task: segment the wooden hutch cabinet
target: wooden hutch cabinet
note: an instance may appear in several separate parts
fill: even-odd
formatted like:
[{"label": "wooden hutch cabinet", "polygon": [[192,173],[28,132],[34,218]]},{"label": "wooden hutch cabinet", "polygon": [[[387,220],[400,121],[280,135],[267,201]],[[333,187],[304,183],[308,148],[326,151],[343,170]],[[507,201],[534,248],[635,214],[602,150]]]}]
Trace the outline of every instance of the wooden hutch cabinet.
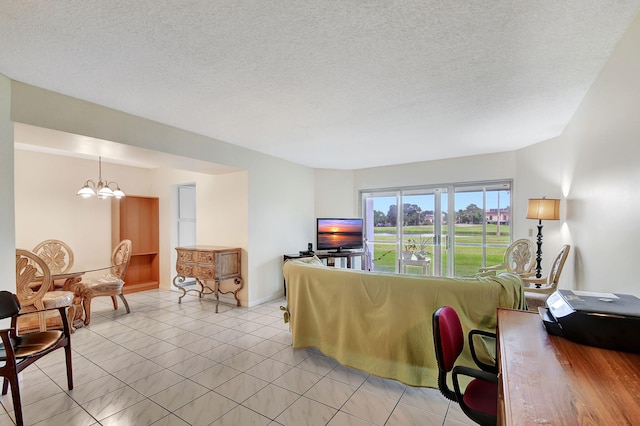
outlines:
[{"label": "wooden hutch cabinet", "polygon": [[124,292],[129,293],[159,288],[159,199],[155,197],[131,196],[127,195],[126,197],[112,200],[112,246],[115,247],[122,239],[128,239],[132,241],[132,253],[129,267],[125,276]]}]

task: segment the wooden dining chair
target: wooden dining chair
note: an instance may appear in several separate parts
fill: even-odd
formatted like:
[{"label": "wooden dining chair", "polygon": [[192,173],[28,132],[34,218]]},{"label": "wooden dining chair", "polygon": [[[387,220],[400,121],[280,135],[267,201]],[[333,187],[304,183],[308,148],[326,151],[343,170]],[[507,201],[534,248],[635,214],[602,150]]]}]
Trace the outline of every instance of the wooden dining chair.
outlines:
[{"label": "wooden dining chair", "polygon": [[45,261],[49,268],[52,274],[66,273],[72,268],[74,261],[74,254],[70,247],[63,241],[55,239],[48,239],[35,246],[32,252]]},{"label": "wooden dining chair", "polygon": [[[52,274],[63,274],[69,272],[73,266],[74,262],[74,255],[72,250],[68,244],[60,240],[54,239],[49,239],[41,242],[31,251],[46,262]],[[53,289],[63,289],[67,279],[53,279]],[[70,290],[72,289],[66,288],[64,290]]]},{"label": "wooden dining chair", "polygon": [[99,278],[89,278],[82,281],[84,288],[84,297],[85,325],[90,325],[91,302],[93,298],[103,296],[108,296],[112,299],[114,310],[118,310],[118,304],[116,296],[120,297],[125,307],[127,314],[131,312],[127,301],[123,293],[124,283],[124,278],[128,268],[131,256],[132,244],[130,240],[126,239],[120,242],[113,251],[111,259],[112,267],[108,273]]},{"label": "wooden dining chair", "polygon": [[0,367],[0,374],[3,378],[2,395],[6,395],[10,385],[16,425],[20,426],[24,424],[22,409],[18,374],[26,368],[41,358],[57,349],[64,348],[65,354],[68,390],[73,390],[73,380],[71,342],[69,325],[64,307],[57,308],[64,325],[63,330],[54,330],[23,334],[18,334],[16,324],[22,310],[16,295],[7,291],[0,291],[0,319],[12,318],[10,328],[0,329],[0,336],[2,340],[2,346],[0,350],[0,361],[4,361],[4,365]]},{"label": "wooden dining chair", "polygon": [[39,243],[32,251],[39,257],[45,261],[54,277],[51,290],[60,290],[71,291],[75,293],[74,304],[74,310],[76,318],[70,318],[71,331],[74,332],[76,325],[82,326],[84,319],[84,310],[82,305],[83,295],[83,287],[77,284],[81,281],[81,274],[69,275],[74,264],[74,254],[70,246],[61,240],[53,239],[49,239]]},{"label": "wooden dining chair", "polygon": [[49,328],[63,328],[63,323],[53,309],[64,309],[67,316],[72,320],[75,315],[74,292],[61,290],[50,291],[52,279],[52,275],[45,261],[35,254],[24,249],[16,249],[16,292],[21,308],[21,316],[18,322],[19,332],[36,331],[45,331]]},{"label": "wooden dining chair", "polygon": [[523,278],[523,284],[525,297],[528,309],[537,312],[539,307],[544,307],[546,300],[550,294],[556,291],[562,271],[570,250],[570,245],[563,245],[557,254],[546,277],[538,279],[534,277],[528,278]]},{"label": "wooden dining chair", "polygon": [[503,262],[497,265],[481,268],[480,267],[479,272],[498,271],[504,270],[505,271],[515,273],[522,277],[527,276],[531,276],[533,270],[536,265],[535,253],[536,247],[533,241],[526,239],[520,239],[513,242],[506,250],[504,255]]}]

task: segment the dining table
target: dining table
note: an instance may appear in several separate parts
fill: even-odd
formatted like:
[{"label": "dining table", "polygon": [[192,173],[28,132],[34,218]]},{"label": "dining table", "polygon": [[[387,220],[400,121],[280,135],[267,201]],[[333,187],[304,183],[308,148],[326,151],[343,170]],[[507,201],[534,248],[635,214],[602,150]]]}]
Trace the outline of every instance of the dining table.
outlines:
[{"label": "dining table", "polygon": [[84,326],[84,321],[85,315],[83,302],[85,297],[86,288],[82,283],[82,279],[85,274],[89,273],[109,270],[113,266],[84,267],[74,268],[74,270],[60,273],[51,273],[51,285],[49,291],[70,291],[74,293],[74,298],[72,307],[73,311],[73,317],[70,316],[70,326],[73,331]]}]

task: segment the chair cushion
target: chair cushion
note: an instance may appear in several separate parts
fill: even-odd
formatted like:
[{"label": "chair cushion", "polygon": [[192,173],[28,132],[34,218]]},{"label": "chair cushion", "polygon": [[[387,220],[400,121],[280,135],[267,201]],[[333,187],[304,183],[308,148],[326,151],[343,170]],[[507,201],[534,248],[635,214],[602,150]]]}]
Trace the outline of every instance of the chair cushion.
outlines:
[{"label": "chair cushion", "polygon": [[538,307],[544,307],[546,300],[550,294],[529,292],[525,291],[525,297],[527,304],[528,309],[536,311]]},{"label": "chair cushion", "polygon": [[478,411],[494,416],[498,415],[497,414],[498,384],[478,379],[474,379],[469,383],[464,392],[463,399],[465,404],[473,410]]},{"label": "chair cushion", "polygon": [[49,291],[45,293],[42,299],[45,309],[51,309],[72,306],[74,298],[74,293],[70,291]]},{"label": "chair cushion", "polygon": [[[25,358],[36,354],[54,346],[60,339],[63,335],[63,332],[59,330],[47,331],[27,334],[19,336],[13,339],[14,345],[14,349],[16,358]],[[2,355],[4,355],[4,351],[2,351]],[[5,359],[0,357],[0,359]]]},{"label": "chair cushion", "polygon": [[117,292],[121,290],[124,284],[123,280],[112,274],[106,274],[102,276],[102,277],[84,280],[82,282],[85,286],[95,292]]}]

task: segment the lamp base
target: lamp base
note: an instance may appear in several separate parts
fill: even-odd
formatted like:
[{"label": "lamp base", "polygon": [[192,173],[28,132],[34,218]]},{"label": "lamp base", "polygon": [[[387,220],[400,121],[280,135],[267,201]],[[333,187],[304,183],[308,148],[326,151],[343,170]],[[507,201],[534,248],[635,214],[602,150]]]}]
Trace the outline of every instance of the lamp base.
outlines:
[{"label": "lamp base", "polygon": [[[542,276],[541,272],[542,268],[541,266],[542,256],[542,230],[543,226],[542,224],[542,220],[539,220],[537,237],[537,241],[536,264],[536,278],[541,278]],[[535,286],[540,287],[540,284]]]}]

